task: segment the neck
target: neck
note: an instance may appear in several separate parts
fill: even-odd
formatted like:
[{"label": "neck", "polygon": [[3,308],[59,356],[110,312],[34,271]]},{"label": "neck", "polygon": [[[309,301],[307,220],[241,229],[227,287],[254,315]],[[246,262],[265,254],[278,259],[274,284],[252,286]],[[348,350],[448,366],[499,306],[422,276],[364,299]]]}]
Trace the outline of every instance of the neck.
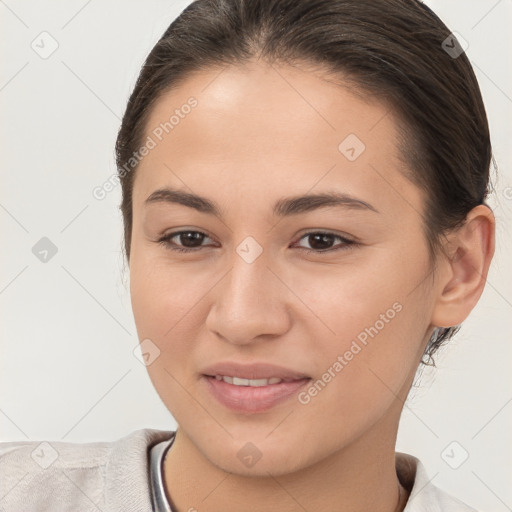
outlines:
[{"label": "neck", "polygon": [[164,468],[164,478],[173,512],[234,512],[242,509],[246,512],[257,512],[263,510],[270,512],[318,512],[328,510],[342,510],[346,512],[358,512],[370,510],[377,512],[395,512],[403,509],[407,500],[407,491],[402,488],[400,494],[395,463],[395,447],[399,413],[388,415],[352,443],[315,464],[289,474],[264,477],[249,477],[226,472],[204,457],[184,431],[178,427],[175,440],[165,459]]}]

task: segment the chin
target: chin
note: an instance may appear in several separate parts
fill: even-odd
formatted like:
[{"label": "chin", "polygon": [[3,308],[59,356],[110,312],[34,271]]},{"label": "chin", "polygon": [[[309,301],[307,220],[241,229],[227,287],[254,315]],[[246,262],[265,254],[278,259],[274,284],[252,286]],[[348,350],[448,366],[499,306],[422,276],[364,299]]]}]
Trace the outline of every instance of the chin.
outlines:
[{"label": "chin", "polygon": [[330,453],[328,446],[316,446],[310,442],[305,444],[303,440],[308,438],[302,433],[292,434],[288,431],[272,440],[268,435],[269,430],[267,428],[264,433],[259,435],[240,435],[232,438],[224,434],[220,439],[200,437],[199,443],[193,440],[196,447],[211,464],[225,472],[241,476],[262,477],[279,476],[295,472],[317,462]]}]

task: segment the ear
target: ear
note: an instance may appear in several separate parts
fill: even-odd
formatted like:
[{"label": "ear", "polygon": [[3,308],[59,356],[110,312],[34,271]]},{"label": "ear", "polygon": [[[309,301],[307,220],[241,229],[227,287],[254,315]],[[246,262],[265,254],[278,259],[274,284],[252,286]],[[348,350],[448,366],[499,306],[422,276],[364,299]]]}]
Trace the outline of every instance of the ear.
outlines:
[{"label": "ear", "polygon": [[495,247],[495,218],[490,208],[485,205],[479,205],[470,211],[466,217],[465,224],[450,235],[449,254],[438,262],[439,273],[438,290],[431,321],[432,325],[439,327],[451,327],[462,323],[467,317],[478,301],[483,291]]}]

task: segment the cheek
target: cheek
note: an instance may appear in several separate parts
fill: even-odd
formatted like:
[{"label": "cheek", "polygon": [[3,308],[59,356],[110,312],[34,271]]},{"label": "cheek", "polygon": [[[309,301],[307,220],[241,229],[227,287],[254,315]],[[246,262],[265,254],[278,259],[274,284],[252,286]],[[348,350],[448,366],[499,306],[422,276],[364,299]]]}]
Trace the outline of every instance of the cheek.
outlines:
[{"label": "cheek", "polygon": [[417,329],[411,319],[417,313],[398,302],[392,302],[393,294],[381,302],[373,299],[362,305],[346,304],[350,314],[344,312],[330,318],[338,320],[333,324],[338,336],[317,337],[309,349],[315,374],[309,386],[298,395],[297,400],[301,420],[305,426],[316,424],[318,418],[330,418],[321,427],[325,438],[336,440],[337,448],[342,446],[385,416],[405,399],[408,379],[416,367],[419,341]]},{"label": "cheek", "polygon": [[183,386],[188,388],[195,383],[197,369],[194,365],[197,359],[196,352],[199,346],[198,341],[204,338],[205,321],[208,305],[207,294],[219,277],[209,272],[192,270],[181,265],[172,264],[160,255],[154,256],[148,251],[143,255],[142,251],[133,258],[130,268],[130,288],[132,308],[139,340],[148,339],[158,347],[159,356],[146,368],[157,392],[174,414],[175,405],[187,400],[187,396],[183,396]]},{"label": "cheek", "polygon": [[135,251],[130,266],[130,291],[132,307],[139,336],[154,337],[162,341],[167,338],[171,339],[181,323],[191,315],[196,315],[202,298],[208,289],[208,283],[205,279],[204,272],[197,272],[178,265],[172,265],[165,259],[165,255],[155,254],[153,250],[139,252]]},{"label": "cheek", "polygon": [[[373,250],[338,265],[312,267],[307,272],[302,269],[289,270],[286,280],[293,283],[293,290],[317,319],[318,334],[315,343],[317,347],[341,349],[352,340],[357,338],[364,343],[365,339],[376,336],[386,338],[386,334],[397,333],[406,326],[408,330],[415,325],[411,320],[419,316],[423,319],[428,300],[425,287],[418,286],[428,273],[426,262],[423,257],[416,257],[412,254],[402,251],[400,247],[393,251]],[[296,309],[304,319],[306,309],[298,305]],[[421,327],[416,324],[414,332],[419,332]]]},{"label": "cheek", "polygon": [[429,319],[430,300],[428,290],[423,286],[418,286],[428,275],[427,262],[423,257],[413,258],[410,252],[398,251],[386,258],[370,259],[349,269],[341,266],[323,274],[316,274],[314,281],[297,275],[295,280],[297,293],[311,308],[313,315],[307,323],[309,331],[305,338],[310,341],[307,347],[316,376],[320,380],[317,391],[312,390],[312,396],[323,395],[317,402],[336,401],[347,405],[368,404],[373,400],[377,402],[384,395],[392,396],[399,391],[405,380],[417,365]]},{"label": "cheek", "polygon": [[184,271],[161,260],[141,251],[141,255],[135,253],[130,265],[130,288],[132,308],[138,335],[140,341],[148,339],[158,347],[158,356],[146,368],[155,389],[166,406],[175,418],[181,418],[192,410],[199,414],[185,389],[192,389],[197,368],[193,367],[194,357],[194,340],[201,338],[201,330],[205,320],[200,317],[205,314],[202,299],[207,289],[204,285],[204,277],[198,277],[194,272]]}]

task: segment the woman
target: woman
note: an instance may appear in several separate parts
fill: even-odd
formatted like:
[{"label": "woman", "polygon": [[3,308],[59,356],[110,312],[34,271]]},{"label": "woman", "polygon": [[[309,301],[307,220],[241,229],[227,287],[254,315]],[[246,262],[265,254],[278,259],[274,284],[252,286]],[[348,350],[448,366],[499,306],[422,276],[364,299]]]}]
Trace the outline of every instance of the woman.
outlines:
[{"label": "woman", "polygon": [[419,365],[430,362],[437,348],[453,335],[481,297],[494,249],[495,218],[487,203],[491,148],[486,114],[474,72],[457,39],[430,9],[415,0],[200,0],[187,7],[165,32],[146,60],[124,114],[116,146],[123,197],[121,205],[133,311],[144,359],[155,389],[179,425],[176,433],[144,429],[113,443],[4,443],[1,448],[3,510],[69,509],[207,511],[378,511],[475,510],[431,484],[420,460],[394,450],[401,411]]}]

